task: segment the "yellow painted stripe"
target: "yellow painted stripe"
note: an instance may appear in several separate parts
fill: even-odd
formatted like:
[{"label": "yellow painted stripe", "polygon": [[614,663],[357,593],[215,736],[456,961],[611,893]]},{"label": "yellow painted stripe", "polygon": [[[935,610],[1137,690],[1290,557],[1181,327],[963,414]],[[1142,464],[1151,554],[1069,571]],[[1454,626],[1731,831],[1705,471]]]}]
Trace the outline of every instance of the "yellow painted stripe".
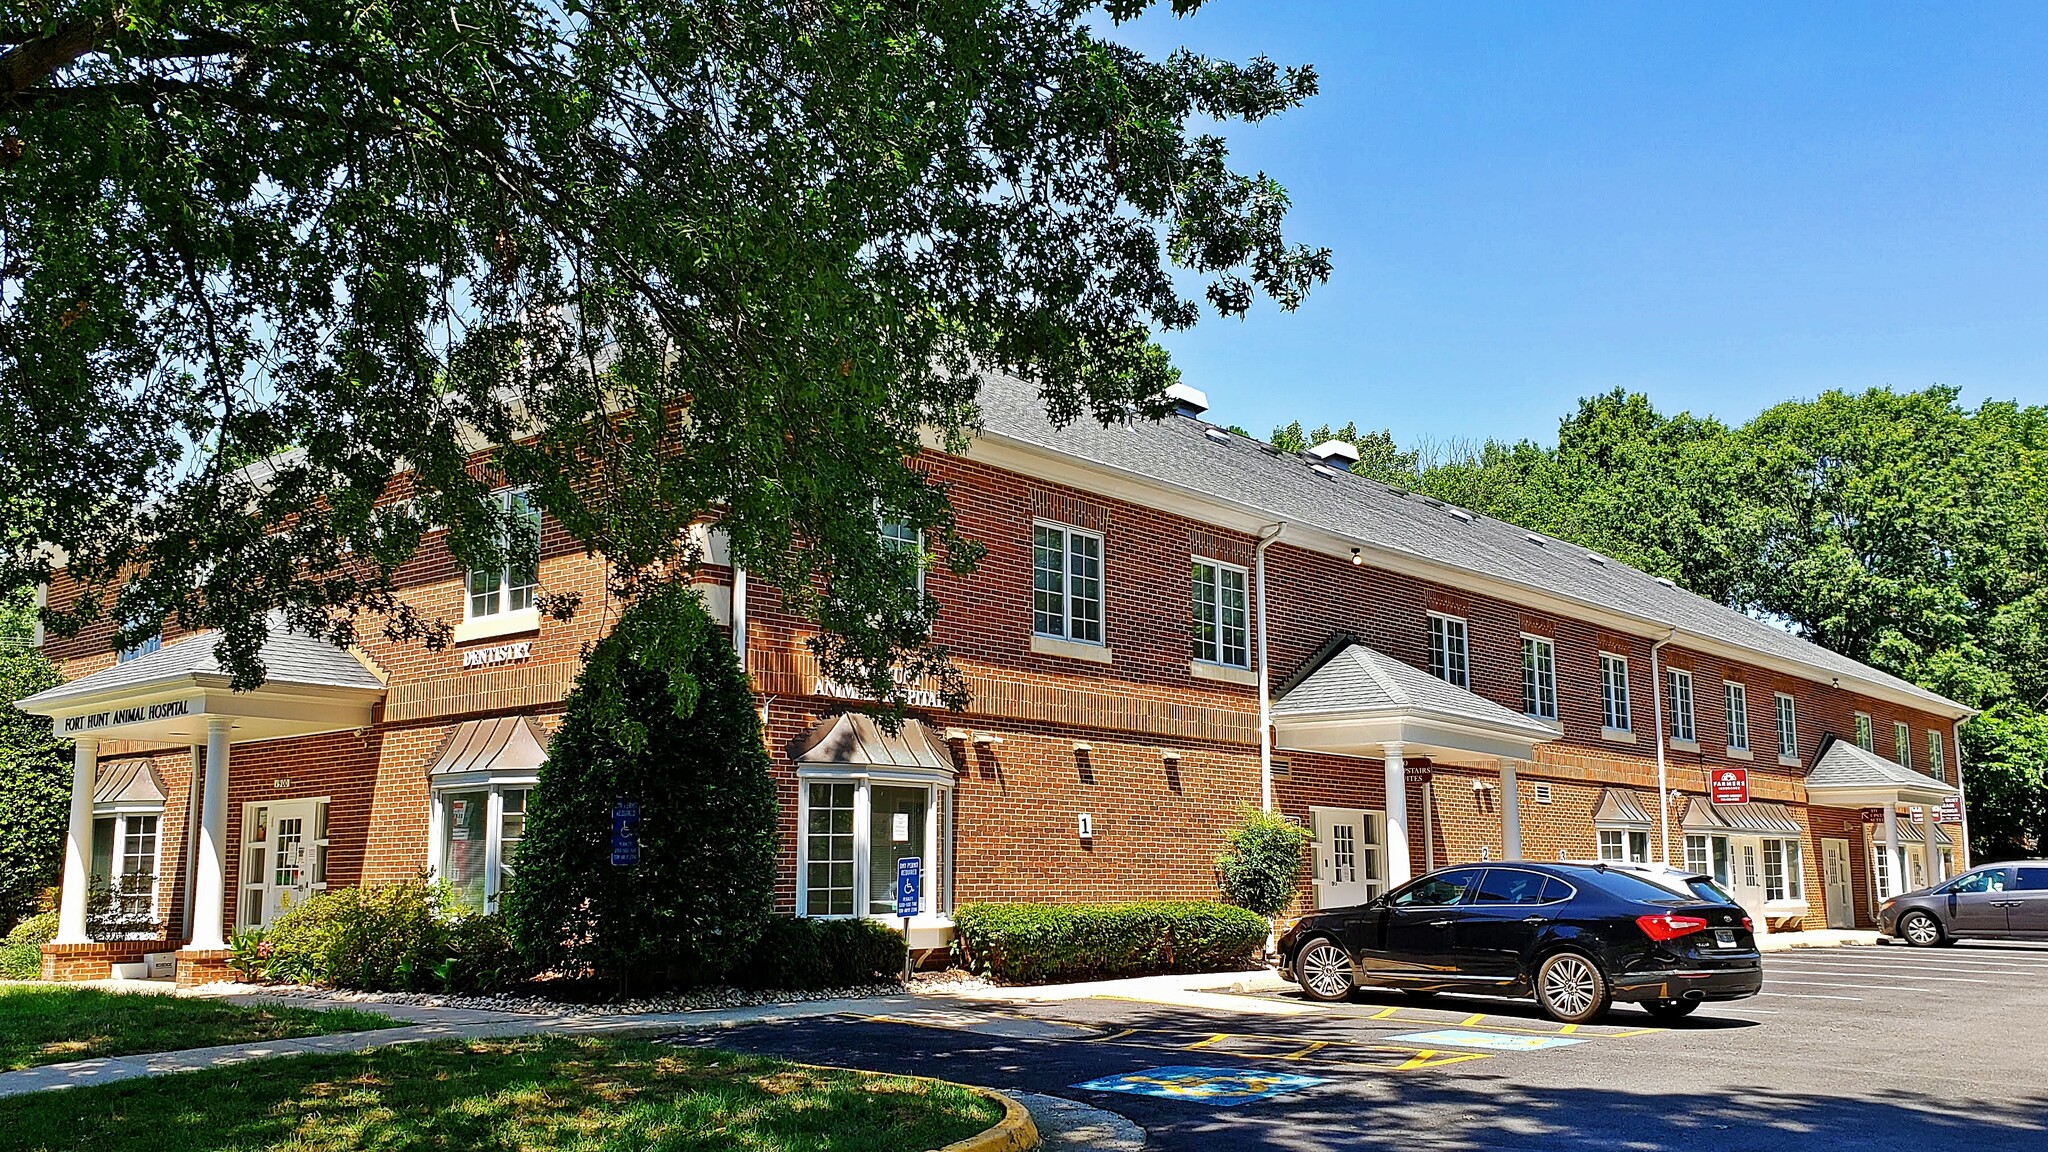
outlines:
[{"label": "yellow painted stripe", "polygon": [[1230,1034],[1226,1033],[1216,1033],[1206,1039],[1185,1046],[1183,1050],[1192,1050],[1204,1048],[1218,1043],[1228,1038]]},{"label": "yellow painted stripe", "polygon": [[1328,1042],[1315,1040],[1302,1049],[1285,1055],[1282,1059],[1293,1060],[1298,1060],[1328,1046]]},{"label": "yellow painted stripe", "polygon": [[1425,1049],[1391,1070],[1398,1071],[1405,1071],[1440,1067],[1461,1062],[1490,1058],[1490,1054],[1480,1053],[1446,1053]]},{"label": "yellow painted stripe", "polygon": [[1378,1020],[1391,1018],[1397,1013],[1398,1007],[1394,1006],[1390,1006],[1368,1017],[1368,1019]]},{"label": "yellow painted stripe", "polygon": [[1580,1026],[1576,1024],[1564,1024],[1558,1031],[1558,1035],[1569,1035],[1575,1033]]},{"label": "yellow painted stripe", "polygon": [[1461,1026],[1469,1026],[1476,1025],[1484,1021],[1486,1017],[1484,1013],[1474,1013],[1461,1022]]}]

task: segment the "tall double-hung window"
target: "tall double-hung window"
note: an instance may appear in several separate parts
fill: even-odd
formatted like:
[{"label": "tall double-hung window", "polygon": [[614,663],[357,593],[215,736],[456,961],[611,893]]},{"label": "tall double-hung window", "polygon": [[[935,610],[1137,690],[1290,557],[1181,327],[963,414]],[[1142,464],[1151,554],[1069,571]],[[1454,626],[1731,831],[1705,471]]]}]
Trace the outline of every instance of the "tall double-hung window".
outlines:
[{"label": "tall double-hung window", "polygon": [[1894,722],[1894,756],[1897,763],[1908,768],[1912,768],[1912,755],[1910,729],[1906,723]]},{"label": "tall double-hung window", "polygon": [[891,553],[908,558],[915,567],[915,571],[907,586],[920,593],[923,589],[926,560],[921,531],[905,520],[884,517],[879,522],[879,535],[884,549]]},{"label": "tall double-hung window", "polygon": [[1775,695],[1775,711],[1778,736],[1778,749],[1780,758],[1788,761],[1797,759],[1798,753],[1796,722],[1796,707],[1794,698],[1787,694],[1779,693]]},{"label": "tall double-hung window", "polygon": [[1937,779],[1946,781],[1944,740],[1940,730],[1928,729],[1927,734],[1927,745],[1930,773]]},{"label": "tall double-hung window", "polygon": [[1524,714],[1554,721],[1557,717],[1555,653],[1554,641],[1543,637],[1524,635],[1522,639],[1522,658],[1524,678]]},{"label": "tall double-hung window", "polygon": [[1249,668],[1249,647],[1247,574],[1244,569],[1201,558],[1194,558],[1191,568],[1193,626],[1193,659],[1201,662],[1239,668]]},{"label": "tall double-hung window", "polygon": [[470,569],[468,580],[467,616],[472,620],[533,609],[538,580],[537,576],[540,539],[540,514],[525,492],[507,489],[495,496],[505,521],[501,524],[499,544],[502,554],[497,565]]},{"label": "tall double-hung window", "polygon": [[1763,877],[1766,900],[1771,902],[1804,900],[1803,869],[1801,854],[1801,841],[1795,838],[1767,838],[1761,841],[1763,857]]},{"label": "tall double-hung window", "polygon": [[1033,526],[1033,630],[1038,635],[1091,644],[1103,644],[1103,543],[1101,535],[1061,525],[1041,523]]},{"label": "tall double-hung window", "polygon": [[1865,751],[1874,751],[1874,744],[1873,725],[1871,716],[1866,713],[1859,712],[1854,714],[1854,734],[1856,744]]},{"label": "tall double-hung window", "polygon": [[1666,669],[1666,683],[1669,711],[1669,735],[1672,741],[1690,743],[1696,740],[1693,700],[1693,681],[1690,671],[1675,669]]},{"label": "tall double-hung window", "polygon": [[1725,705],[1727,722],[1727,748],[1731,751],[1749,751],[1749,739],[1747,727],[1747,713],[1746,688],[1742,683],[1724,682]]},{"label": "tall double-hung window", "polygon": [[1599,656],[1602,695],[1603,727],[1612,731],[1625,732],[1631,730],[1628,668],[1626,656],[1603,652]]},{"label": "tall double-hung window", "polygon": [[1469,687],[1469,657],[1466,620],[1456,617],[1433,613],[1429,614],[1430,672],[1437,677],[1462,688]]}]

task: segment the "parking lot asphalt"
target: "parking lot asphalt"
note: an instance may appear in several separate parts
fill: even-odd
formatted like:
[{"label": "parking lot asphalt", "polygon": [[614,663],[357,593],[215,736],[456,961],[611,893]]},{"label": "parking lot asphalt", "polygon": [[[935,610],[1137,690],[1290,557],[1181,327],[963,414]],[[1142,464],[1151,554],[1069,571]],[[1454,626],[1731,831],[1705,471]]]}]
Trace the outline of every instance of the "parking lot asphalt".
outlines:
[{"label": "parking lot asphalt", "polygon": [[1879,947],[1804,950],[1767,956],[1765,993],[1751,1000],[1705,1007],[1674,1028],[1623,1005],[1597,1026],[1559,1026],[1522,1001],[1446,996],[1425,1002],[1367,992],[1348,1005],[1313,1006],[1291,992],[1237,997],[1214,1009],[1108,999],[991,1005],[944,999],[882,1016],[846,1015],[690,1034],[676,1042],[766,1053],[814,1062],[927,1075],[1064,1097],[1121,1113],[1142,1126],[1157,1149],[1536,1149],[1610,1147],[1644,1150],[2048,1149],[2048,946],[1970,943],[1937,951]]}]

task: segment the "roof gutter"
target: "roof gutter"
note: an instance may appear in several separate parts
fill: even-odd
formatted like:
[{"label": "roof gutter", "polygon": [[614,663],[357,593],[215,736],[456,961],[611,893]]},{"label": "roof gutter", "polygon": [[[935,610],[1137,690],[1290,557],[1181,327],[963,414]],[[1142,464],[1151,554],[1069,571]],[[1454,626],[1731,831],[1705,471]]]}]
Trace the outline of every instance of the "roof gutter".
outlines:
[{"label": "roof gutter", "polygon": [[1267,611],[1268,594],[1265,561],[1266,550],[1285,532],[1285,521],[1275,523],[1260,532],[1254,552],[1255,581],[1257,586],[1258,674],[1261,800],[1262,810],[1270,813],[1274,810],[1272,764],[1273,738],[1268,647]]}]

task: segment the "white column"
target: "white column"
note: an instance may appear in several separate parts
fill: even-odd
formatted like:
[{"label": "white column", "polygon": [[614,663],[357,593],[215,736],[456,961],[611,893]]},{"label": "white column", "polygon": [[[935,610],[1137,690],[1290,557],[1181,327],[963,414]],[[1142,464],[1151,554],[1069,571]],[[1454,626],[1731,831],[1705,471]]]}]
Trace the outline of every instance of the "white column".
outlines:
[{"label": "white column", "polygon": [[1500,783],[1502,799],[1503,858],[1507,860],[1518,860],[1523,858],[1523,851],[1519,812],[1518,788],[1516,763],[1512,760],[1502,760],[1500,766]]},{"label": "white column", "polygon": [[191,763],[185,819],[184,882],[185,886],[181,938],[190,941],[193,932],[195,891],[194,878],[196,866],[199,822],[203,797],[205,747],[199,743],[190,747]]},{"label": "white column", "polygon": [[199,832],[198,860],[194,876],[193,927],[190,947],[196,950],[215,950],[225,948],[224,909],[226,886],[226,861],[225,854],[227,773],[229,768],[229,719],[211,716],[208,720],[202,817]]},{"label": "white column", "polygon": [[1924,870],[1927,886],[1934,886],[1942,881],[1940,853],[1936,838],[1936,808],[1922,805],[1920,809],[1923,840],[1923,852]]},{"label": "white column", "polygon": [[92,737],[78,737],[74,743],[74,764],[64,866],[61,878],[58,933],[52,942],[59,944],[87,943],[87,903],[92,842],[92,796],[95,785],[98,741]]},{"label": "white column", "polygon": [[1387,743],[1383,749],[1385,770],[1387,878],[1389,889],[1406,883],[1412,876],[1407,825],[1403,744]]},{"label": "white column", "polygon": [[1884,884],[1883,897],[1888,898],[1901,894],[1904,890],[1902,886],[1903,878],[1898,874],[1902,871],[1901,862],[1896,848],[1898,841],[1896,802],[1888,802],[1883,805],[1882,814],[1884,837],[1883,851],[1885,855]]}]

